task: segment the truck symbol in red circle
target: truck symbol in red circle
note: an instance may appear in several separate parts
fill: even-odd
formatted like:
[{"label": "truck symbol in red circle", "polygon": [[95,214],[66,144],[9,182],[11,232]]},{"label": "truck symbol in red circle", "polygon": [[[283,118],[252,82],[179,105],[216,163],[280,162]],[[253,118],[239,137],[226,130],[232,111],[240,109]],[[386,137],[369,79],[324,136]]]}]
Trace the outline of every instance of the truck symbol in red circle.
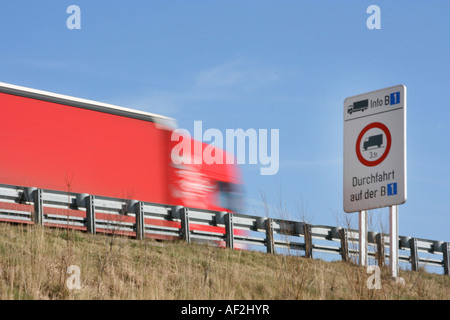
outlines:
[{"label": "truck symbol in red circle", "polygon": [[[360,133],[356,142],[356,154],[360,162],[364,165],[370,167],[376,166],[383,162],[389,153],[392,144],[390,131],[385,125],[379,122],[375,122],[366,126]],[[386,147],[385,151],[382,156],[377,159],[373,161],[366,160],[361,153],[361,141],[363,137],[366,132],[373,128],[377,128],[383,131],[386,137]],[[379,148],[381,145],[382,139],[378,138],[376,144]],[[369,145],[365,145],[364,147],[365,151]],[[378,137],[377,135],[373,137]]]},{"label": "truck symbol in red circle", "polygon": [[366,152],[367,150],[367,149],[376,145],[379,149],[383,143],[383,134],[376,134],[378,135],[371,136],[365,139],[364,143],[363,144],[363,148]]}]

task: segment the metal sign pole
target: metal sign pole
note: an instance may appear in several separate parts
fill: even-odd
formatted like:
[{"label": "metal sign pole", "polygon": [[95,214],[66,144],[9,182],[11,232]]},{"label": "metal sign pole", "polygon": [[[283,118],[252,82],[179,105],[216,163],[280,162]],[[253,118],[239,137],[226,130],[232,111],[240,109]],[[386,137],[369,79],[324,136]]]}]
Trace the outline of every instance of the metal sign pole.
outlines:
[{"label": "metal sign pole", "polygon": [[399,272],[399,246],[398,237],[399,239],[398,230],[398,207],[398,205],[390,206],[389,212],[390,214],[390,259],[391,275],[395,280],[398,276]]},{"label": "metal sign pole", "polygon": [[367,212],[368,211],[364,210],[359,212],[359,249],[360,265],[362,266],[366,266],[367,264]]}]

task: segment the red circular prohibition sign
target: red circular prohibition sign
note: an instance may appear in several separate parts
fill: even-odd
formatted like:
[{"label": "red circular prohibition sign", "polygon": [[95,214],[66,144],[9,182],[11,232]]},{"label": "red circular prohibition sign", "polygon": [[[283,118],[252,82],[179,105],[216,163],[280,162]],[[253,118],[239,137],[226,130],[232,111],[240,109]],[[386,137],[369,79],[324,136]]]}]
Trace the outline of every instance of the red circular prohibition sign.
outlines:
[{"label": "red circular prohibition sign", "polygon": [[[364,166],[372,167],[382,163],[389,153],[391,146],[391,135],[389,129],[383,124],[378,122],[374,122],[366,126],[361,132],[358,137],[356,144],[356,154],[359,160]],[[374,128],[379,128],[385,133],[387,141],[386,149],[382,156],[378,159],[374,161],[369,161],[364,158],[361,153],[361,142],[362,138],[367,131]]]}]

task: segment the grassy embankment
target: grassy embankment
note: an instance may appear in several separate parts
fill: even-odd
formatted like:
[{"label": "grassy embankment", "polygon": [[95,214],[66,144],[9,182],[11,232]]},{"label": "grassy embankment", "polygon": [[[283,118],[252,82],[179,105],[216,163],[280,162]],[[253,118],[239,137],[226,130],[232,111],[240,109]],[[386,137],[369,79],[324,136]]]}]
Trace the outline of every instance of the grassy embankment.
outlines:
[{"label": "grassy embankment", "polygon": [[[259,252],[235,251],[197,244],[189,245],[179,242],[158,242],[150,240],[140,241],[126,238],[36,227],[23,225],[10,225],[1,223],[0,228],[0,299],[450,299],[450,276],[431,274],[424,271],[412,272],[401,270],[400,275],[406,280],[404,285],[394,284],[389,277],[389,270],[382,270],[382,288],[378,290],[368,290],[366,282],[370,275],[366,273],[366,269],[350,263],[324,261],[291,256],[271,255]],[[67,267],[76,264],[80,269],[81,290],[69,290],[65,284],[68,278]]]}]

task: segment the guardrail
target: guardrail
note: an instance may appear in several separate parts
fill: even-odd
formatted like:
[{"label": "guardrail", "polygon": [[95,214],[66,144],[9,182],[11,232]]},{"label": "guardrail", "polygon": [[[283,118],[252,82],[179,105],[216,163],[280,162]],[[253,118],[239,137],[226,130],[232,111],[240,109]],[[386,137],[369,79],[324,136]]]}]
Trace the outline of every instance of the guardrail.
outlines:
[{"label": "guardrail", "polygon": [[[106,233],[122,235],[143,239],[147,237],[164,240],[182,239],[188,242],[212,242],[220,246],[234,249],[255,246],[264,247],[268,253],[274,254],[278,251],[304,252],[305,257],[313,258],[313,253],[321,252],[340,255],[343,261],[347,261],[358,255],[359,231],[354,229],[307,224],[303,222],[224,212],[211,211],[131,200],[103,197],[99,196],[0,184],[0,221],[7,222],[33,224],[52,227],[76,229],[92,233]],[[449,275],[450,265],[450,243],[446,242],[399,236],[399,250],[406,250],[407,255],[399,255],[399,262],[411,263],[411,270],[418,270],[421,265],[444,267],[444,274]],[[389,236],[380,233],[368,232],[368,245],[374,249],[369,251],[369,257],[375,258],[381,267],[389,256],[386,252],[389,247]],[[424,257],[424,253],[431,254],[435,257]],[[326,244],[318,243],[326,240]]]}]

